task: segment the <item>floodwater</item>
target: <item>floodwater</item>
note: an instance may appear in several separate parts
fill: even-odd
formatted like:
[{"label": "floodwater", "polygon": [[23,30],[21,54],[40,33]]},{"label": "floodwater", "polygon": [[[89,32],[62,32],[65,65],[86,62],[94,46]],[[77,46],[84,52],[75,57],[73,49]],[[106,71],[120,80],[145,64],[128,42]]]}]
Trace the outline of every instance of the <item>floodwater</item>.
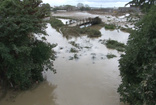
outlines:
[{"label": "floodwater", "polygon": [[[10,95],[8,94],[2,101],[1,99],[0,105],[125,105],[119,102],[119,94],[117,93],[117,89],[120,83],[121,83],[121,79],[119,75],[118,65],[119,65],[118,61],[121,53],[115,50],[107,49],[105,45],[101,44],[100,40],[106,40],[111,39],[116,40],[123,43],[126,43],[129,35],[130,34],[122,32],[119,30],[110,31],[103,28],[100,30],[103,35],[99,38],[91,39],[86,36],[75,38],[66,39],[59,33],[48,24],[48,28],[46,30],[49,35],[50,36],[46,36],[48,42],[52,43],[56,43],[59,45],[54,49],[57,53],[57,57],[54,63],[54,67],[57,71],[56,75],[51,71],[44,72],[43,74],[47,81],[44,82],[34,89],[29,90],[18,94],[17,96],[10,100]],[[106,56],[108,54],[113,54],[118,56],[109,60]],[[79,52],[75,53],[71,53],[70,50],[72,48],[76,49]],[[74,46],[69,42],[75,42],[79,47]]]},{"label": "floodwater", "polygon": [[[113,16],[110,14],[111,15],[101,14],[94,14],[86,12],[64,12],[66,13],[61,13],[51,14],[54,16],[70,17],[77,19],[81,19],[79,20],[83,19],[91,17],[91,18],[100,17],[104,23],[110,24],[114,24],[118,26],[120,26],[126,28],[125,25],[129,27],[129,28],[133,28],[135,23],[128,21],[130,19],[128,19],[130,15],[131,14],[125,14],[121,16]],[[139,19],[137,18],[131,18],[132,20],[136,21]]]}]

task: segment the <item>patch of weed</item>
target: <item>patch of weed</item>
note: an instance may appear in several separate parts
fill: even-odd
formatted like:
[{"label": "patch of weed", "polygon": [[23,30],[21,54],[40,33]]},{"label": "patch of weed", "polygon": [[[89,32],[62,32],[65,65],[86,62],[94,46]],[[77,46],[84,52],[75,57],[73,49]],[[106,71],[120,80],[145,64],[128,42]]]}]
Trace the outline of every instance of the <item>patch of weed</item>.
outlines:
[{"label": "patch of weed", "polygon": [[58,31],[60,27],[64,26],[64,25],[61,20],[59,20],[53,17],[51,17],[49,21],[49,22],[51,25],[53,27]]},{"label": "patch of weed", "polygon": [[111,40],[110,39],[106,41],[106,47],[112,49],[116,49],[117,51],[124,52],[125,50],[126,45],[123,43],[117,42],[119,41]]},{"label": "patch of weed", "polygon": [[116,29],[116,25],[112,24],[105,24],[105,29],[109,29],[113,30]]},{"label": "patch of weed", "polygon": [[70,51],[72,53],[77,53],[79,51],[74,48],[71,48]]},{"label": "patch of weed", "polygon": [[110,53],[106,55],[108,59],[110,59],[118,56],[115,55]]}]

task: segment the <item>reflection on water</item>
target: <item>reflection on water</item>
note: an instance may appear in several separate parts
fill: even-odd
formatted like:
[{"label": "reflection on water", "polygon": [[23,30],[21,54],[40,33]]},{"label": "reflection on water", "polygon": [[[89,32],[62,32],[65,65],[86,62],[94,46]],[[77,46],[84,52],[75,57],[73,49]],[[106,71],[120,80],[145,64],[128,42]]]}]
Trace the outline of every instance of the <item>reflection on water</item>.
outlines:
[{"label": "reflection on water", "polygon": [[[116,40],[121,42],[126,43],[129,34],[121,32],[116,31],[108,31],[103,28],[100,30],[102,34],[101,38],[91,39],[85,36],[77,38],[72,38],[68,40],[60,34],[48,24],[47,32],[50,36],[46,36],[48,42],[53,43],[58,43],[58,46],[54,49],[57,53],[57,57],[54,63],[54,67],[57,71],[57,74],[53,74],[53,71],[48,71],[43,74],[46,76],[47,82],[42,83],[39,87],[33,90],[27,91],[22,93],[15,98],[15,102],[10,102],[6,101],[6,99],[1,102],[0,105],[57,105],[113,105],[122,105],[119,100],[119,96],[117,92],[118,85],[119,85],[121,80],[119,76],[118,64],[118,60],[120,57],[120,53],[115,50],[111,50],[106,48],[106,46],[100,43],[99,40],[110,39]],[[68,60],[72,57],[74,57],[75,53],[71,53],[69,49],[74,48],[78,50],[76,54],[78,57],[78,59]],[[107,59],[106,55],[109,53],[115,54],[118,57],[111,59]],[[68,42],[74,41],[81,48],[76,47]],[[54,86],[50,85],[53,84]]]},{"label": "reflection on water", "polygon": [[109,30],[105,30],[105,28],[103,28],[100,30],[103,35],[102,38],[108,40],[108,39],[117,40],[119,42],[126,44],[129,36],[129,33],[126,33],[119,30],[115,30],[111,31]]}]

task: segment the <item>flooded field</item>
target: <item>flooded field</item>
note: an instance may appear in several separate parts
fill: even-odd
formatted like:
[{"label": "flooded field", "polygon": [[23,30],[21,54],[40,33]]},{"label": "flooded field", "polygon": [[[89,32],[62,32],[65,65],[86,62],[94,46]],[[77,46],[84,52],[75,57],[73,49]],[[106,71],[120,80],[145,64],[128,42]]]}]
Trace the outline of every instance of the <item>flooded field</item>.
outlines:
[{"label": "flooded field", "polygon": [[86,12],[66,12],[64,13],[60,13],[52,14],[53,16],[70,17],[76,19],[83,19],[91,17],[91,18],[100,17],[104,23],[110,24],[114,24],[118,26],[120,26],[126,28],[125,25],[129,27],[129,28],[133,28],[134,27],[134,23],[131,21],[135,21],[139,19],[137,17],[133,18],[129,15],[131,14],[126,13],[128,14],[124,14],[121,16],[113,16],[110,14],[111,15],[107,14],[108,15],[102,14],[93,14]]},{"label": "flooded field", "polygon": [[[129,34],[115,30],[113,31],[106,30],[103,28],[100,30],[102,34],[101,38],[91,39],[85,36],[80,37],[76,38],[67,39],[65,38],[48,24],[47,32],[50,36],[47,36],[47,41],[51,43],[56,43],[59,45],[54,49],[57,53],[57,57],[54,63],[54,67],[57,71],[56,75],[51,71],[43,73],[47,81],[40,84],[37,88],[26,91],[19,94],[11,99],[9,93],[0,103],[0,105],[122,105],[119,100],[119,94],[117,93],[117,89],[119,85],[121,80],[119,74],[118,65],[118,61],[121,53],[115,50],[107,49],[106,46],[100,43],[100,40],[104,40],[112,39],[124,43],[127,41]],[[109,59],[105,56],[110,53],[118,56],[112,59]],[[70,52],[71,47],[77,49],[77,53]],[[75,42],[79,47],[71,45],[71,42]]]},{"label": "flooded field", "polygon": [[[111,39],[126,44],[129,34],[130,33],[125,33],[119,30],[109,31],[111,30],[105,30],[105,28],[101,28],[100,31],[103,35],[101,37],[92,39],[85,36],[74,38],[76,37],[72,37],[68,39],[65,38],[53,28],[48,24],[46,30],[49,36],[46,36],[48,42],[58,44],[54,49],[57,54],[57,58],[54,62],[54,67],[57,71],[56,75],[51,71],[44,72],[43,74],[46,81],[40,84],[35,88],[27,91],[21,92],[17,95],[12,96],[12,92],[8,92],[8,93],[4,99],[0,101],[0,105],[125,105],[119,101],[119,94],[117,93],[117,89],[120,83],[121,83],[121,79],[119,75],[118,65],[119,65],[118,61],[122,53],[116,50],[108,49],[104,44],[100,44],[102,40],[107,40]],[[107,57],[108,54],[112,54],[117,56],[115,58],[109,59]],[[65,20],[61,20],[65,23]],[[75,52],[72,51],[74,48]]]}]

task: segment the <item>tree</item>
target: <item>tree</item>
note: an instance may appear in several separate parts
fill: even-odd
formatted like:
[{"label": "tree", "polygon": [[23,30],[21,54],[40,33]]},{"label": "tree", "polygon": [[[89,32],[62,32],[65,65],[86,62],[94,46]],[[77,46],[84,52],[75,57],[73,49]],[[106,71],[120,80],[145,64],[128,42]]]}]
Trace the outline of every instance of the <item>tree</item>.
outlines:
[{"label": "tree", "polygon": [[126,4],[126,5],[130,4],[131,5],[136,5],[134,6],[139,7],[144,10],[148,10],[151,6],[155,4],[155,0],[133,0]]},{"label": "tree", "polygon": [[90,6],[86,4],[85,7],[86,12],[87,11],[91,10],[91,8],[89,7]]},{"label": "tree", "polygon": [[0,84],[5,83],[11,87],[21,89],[26,89],[30,87],[31,87],[31,85],[37,81],[43,81],[42,72],[45,69],[49,69],[53,70],[52,66],[52,62],[54,59],[54,53],[52,49],[54,46],[44,41],[38,40],[37,39],[34,35],[35,34],[39,35],[42,34],[46,35],[45,29],[46,27],[46,23],[44,20],[50,10],[49,11],[47,7],[45,10],[45,6],[44,3],[43,5],[41,0],[0,0],[0,54]]},{"label": "tree", "polygon": [[121,83],[118,89],[118,91],[121,96],[121,101],[129,103],[132,105],[155,105],[156,103],[156,98],[155,100],[156,94],[156,50],[155,52],[156,46],[156,6],[152,7],[154,8],[151,8],[150,12],[146,14],[146,15],[143,19],[139,21],[137,25],[136,24],[137,28],[134,32],[132,32],[128,41],[126,50],[124,55],[122,55],[120,61],[119,59],[120,66],[119,66],[121,78],[122,78],[122,85]]},{"label": "tree", "polygon": [[79,9],[85,6],[84,5],[83,3],[78,3],[77,6],[78,10]]},{"label": "tree", "polygon": [[76,8],[74,6],[70,5],[65,5],[65,9],[68,11],[72,11]]},{"label": "tree", "polygon": [[51,7],[47,2],[46,4],[42,4],[42,10],[43,8],[45,12],[45,16],[49,17],[51,12]]}]

